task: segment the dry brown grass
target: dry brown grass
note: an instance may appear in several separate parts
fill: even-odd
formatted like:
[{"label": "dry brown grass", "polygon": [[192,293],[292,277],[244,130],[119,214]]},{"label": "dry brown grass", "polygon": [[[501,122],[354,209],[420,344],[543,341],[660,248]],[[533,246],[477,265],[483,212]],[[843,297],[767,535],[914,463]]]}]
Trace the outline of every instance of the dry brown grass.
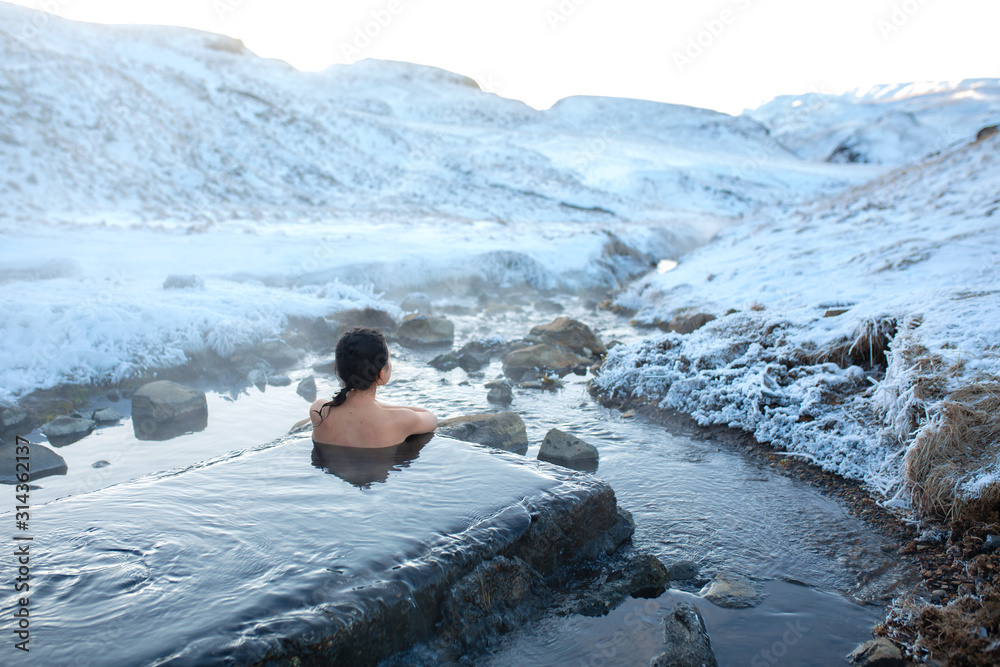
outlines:
[{"label": "dry brown grass", "polygon": [[[1000,440],[1000,384],[975,383],[967,386],[953,393],[938,406],[939,412],[930,425],[918,434],[904,461],[905,478],[915,504],[921,512],[928,516],[944,520],[953,520],[961,514],[967,514],[988,499],[982,496],[974,505],[959,496],[958,486],[967,476],[969,471],[981,470],[993,462]],[[1000,489],[993,485],[983,492],[995,501],[1000,499]]]},{"label": "dry brown grass", "polygon": [[813,352],[809,358],[810,363],[821,363],[832,362],[843,367],[854,365],[868,369],[878,366],[886,367],[886,351],[897,331],[897,320],[893,317],[882,317],[880,318],[866,318],[860,321],[851,336],[836,343]]}]

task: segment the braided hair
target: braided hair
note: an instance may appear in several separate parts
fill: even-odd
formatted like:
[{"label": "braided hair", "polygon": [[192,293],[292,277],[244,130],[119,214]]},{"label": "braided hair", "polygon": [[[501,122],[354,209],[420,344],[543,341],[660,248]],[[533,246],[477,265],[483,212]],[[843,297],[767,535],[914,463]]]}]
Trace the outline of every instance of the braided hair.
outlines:
[{"label": "braided hair", "polygon": [[322,422],[324,409],[336,407],[344,403],[350,390],[366,391],[375,385],[382,370],[388,364],[389,351],[384,337],[380,329],[356,327],[340,335],[335,349],[336,371],[343,384],[342,389],[328,402],[322,405],[318,413]]}]

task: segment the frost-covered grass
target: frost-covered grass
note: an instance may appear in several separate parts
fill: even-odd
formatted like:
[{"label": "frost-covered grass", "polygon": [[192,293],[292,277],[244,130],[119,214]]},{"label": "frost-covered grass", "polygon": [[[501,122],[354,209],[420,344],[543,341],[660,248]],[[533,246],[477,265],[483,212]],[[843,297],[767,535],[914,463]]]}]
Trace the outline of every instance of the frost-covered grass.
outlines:
[{"label": "frost-covered grass", "polygon": [[1000,363],[1000,140],[994,137],[897,170],[860,187],[789,211],[765,209],[684,258],[674,271],[648,276],[620,294],[618,304],[638,310],[636,321],[659,325],[698,311],[719,317],[691,334],[670,333],[611,351],[595,386],[609,396],[643,398],[691,414],[702,424],[725,424],[751,431],[758,439],[807,458],[846,477],[861,479],[895,505],[915,501],[921,510],[934,514],[954,512],[959,501],[977,496],[998,479],[1000,446],[989,428],[959,428],[949,415],[977,413],[977,425],[1000,419],[982,396],[996,394]]}]

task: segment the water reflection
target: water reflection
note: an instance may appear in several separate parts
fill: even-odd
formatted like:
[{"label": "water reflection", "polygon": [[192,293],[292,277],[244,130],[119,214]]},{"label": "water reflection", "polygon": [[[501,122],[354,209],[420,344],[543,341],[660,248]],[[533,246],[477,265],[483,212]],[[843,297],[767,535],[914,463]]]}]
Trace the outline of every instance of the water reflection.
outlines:
[{"label": "water reflection", "polygon": [[432,439],[433,433],[412,436],[403,442],[393,446],[378,448],[347,447],[313,442],[312,464],[362,489],[370,488],[373,483],[383,483],[387,481],[390,472],[402,470],[419,457],[420,450]]}]

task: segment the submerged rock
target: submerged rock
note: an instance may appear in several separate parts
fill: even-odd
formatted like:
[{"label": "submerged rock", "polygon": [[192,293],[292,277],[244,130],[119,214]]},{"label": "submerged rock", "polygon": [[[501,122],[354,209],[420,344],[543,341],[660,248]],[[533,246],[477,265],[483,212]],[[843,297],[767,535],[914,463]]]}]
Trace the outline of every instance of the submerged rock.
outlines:
[{"label": "submerged rock", "polygon": [[890,641],[882,636],[865,642],[853,650],[845,659],[852,664],[867,667],[901,667],[907,664],[903,659],[901,651]]},{"label": "submerged rock", "polygon": [[506,376],[516,381],[520,381],[524,378],[526,373],[532,374],[537,372],[552,371],[560,375],[565,375],[581,366],[585,369],[589,364],[588,360],[573,353],[549,344],[540,344],[512,351],[503,360],[503,371]]},{"label": "submerged rock", "polygon": [[[48,476],[66,474],[67,466],[65,459],[55,451],[40,444],[30,443],[26,445],[20,442],[20,446],[27,446],[30,468],[30,479],[34,481]],[[15,484],[19,483],[17,476],[19,472],[16,467],[18,456],[24,456],[22,449],[20,454],[17,449],[19,443],[13,441],[0,444],[0,483],[9,484]]]},{"label": "submerged rock", "polygon": [[555,428],[551,428],[544,438],[538,454],[538,458],[558,462],[570,462],[597,461],[599,457],[598,450],[592,445],[572,435]]},{"label": "submerged rock", "polygon": [[604,354],[606,349],[602,341],[586,324],[567,317],[558,317],[549,324],[536,326],[530,330],[530,338],[546,343],[559,346],[569,351],[589,359]]},{"label": "submerged rock", "polygon": [[86,418],[66,416],[59,416],[42,426],[40,430],[49,439],[50,443],[56,446],[62,446],[76,442],[92,432],[97,424],[94,420]]},{"label": "submerged rock", "polygon": [[650,667],[718,667],[718,662],[715,656],[703,617],[695,606],[688,602],[678,602],[663,621],[664,628],[663,632],[664,640],[668,646],[668,650],[650,660]]},{"label": "submerged rock", "polygon": [[612,571],[600,586],[577,604],[576,611],[584,616],[598,616],[605,615],[620,605],[627,597],[640,598],[656,598],[663,594],[669,584],[669,578],[666,568],[656,557],[649,554],[641,554],[629,561],[623,569]]},{"label": "submerged rock", "polygon": [[528,445],[525,424],[518,414],[509,412],[476,414],[450,418],[439,422],[436,432],[460,440],[477,443],[504,450],[522,454],[526,452]]},{"label": "submerged rock", "polygon": [[763,596],[747,578],[730,572],[720,572],[700,590],[699,595],[718,606],[728,608],[743,608],[756,606],[762,600]]},{"label": "submerged rock", "polygon": [[409,347],[418,347],[451,346],[454,341],[454,324],[449,320],[443,317],[420,315],[410,315],[405,317],[399,327],[398,334],[400,343]]},{"label": "submerged rock", "polygon": [[318,391],[315,379],[312,375],[299,382],[296,389],[296,393],[310,403],[316,400]]},{"label": "submerged rock", "polygon": [[520,627],[551,601],[552,595],[540,574],[519,558],[499,555],[482,562],[452,588],[442,608],[442,617],[439,627],[440,637],[459,644],[464,654],[468,649],[481,650],[494,642],[498,636]]},{"label": "submerged rock", "polygon": [[207,425],[208,410],[206,396],[204,392],[170,381],[155,381],[142,386],[132,395],[132,415],[133,427],[136,437],[141,440],[159,440],[168,439],[186,432],[203,430]]}]

